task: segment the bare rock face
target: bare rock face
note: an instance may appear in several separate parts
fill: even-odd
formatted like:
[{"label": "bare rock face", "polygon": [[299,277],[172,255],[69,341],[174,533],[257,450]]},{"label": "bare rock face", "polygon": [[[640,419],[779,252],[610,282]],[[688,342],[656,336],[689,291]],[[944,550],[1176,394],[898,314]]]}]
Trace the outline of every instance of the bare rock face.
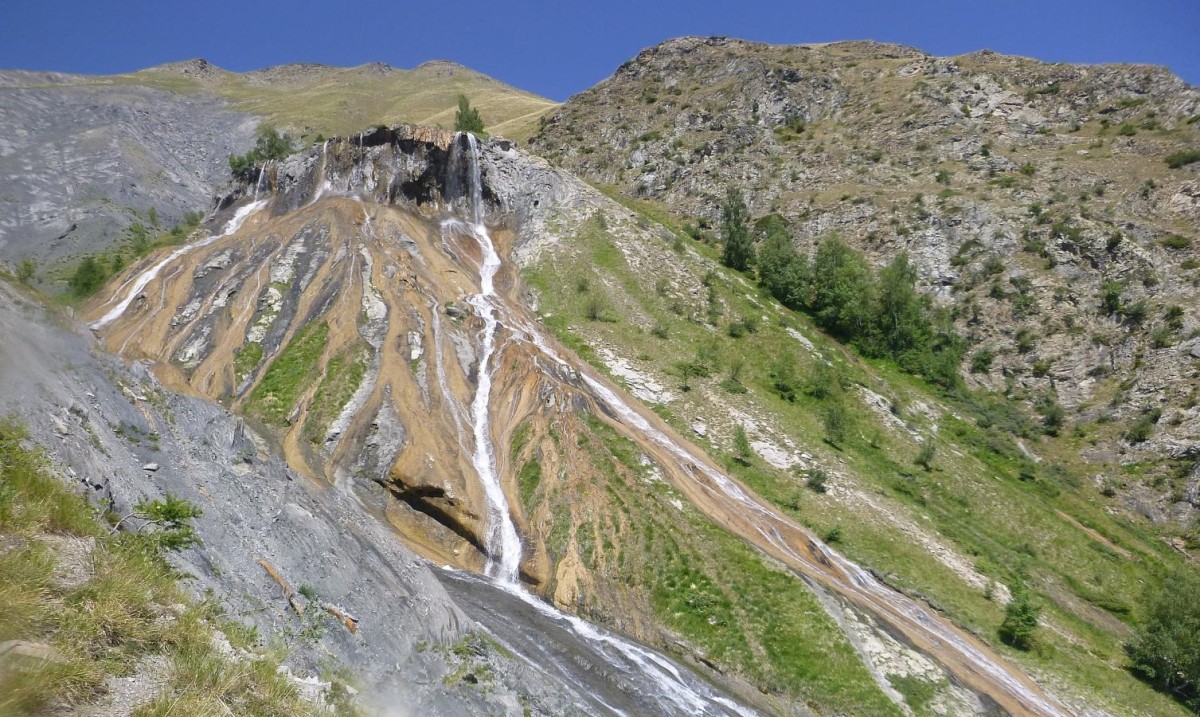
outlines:
[{"label": "bare rock face", "polygon": [[80,77],[47,78],[38,73],[0,73],[0,85],[5,88],[0,124],[0,173],[6,188],[0,199],[0,259],[12,263],[31,257],[43,267],[107,249],[123,240],[123,230],[141,214],[143,224],[149,209],[154,208],[163,227],[173,226],[188,211],[204,211],[203,200],[228,174],[227,156],[244,152],[252,144],[258,119],[235,111],[219,100],[128,85],[93,82]]}]

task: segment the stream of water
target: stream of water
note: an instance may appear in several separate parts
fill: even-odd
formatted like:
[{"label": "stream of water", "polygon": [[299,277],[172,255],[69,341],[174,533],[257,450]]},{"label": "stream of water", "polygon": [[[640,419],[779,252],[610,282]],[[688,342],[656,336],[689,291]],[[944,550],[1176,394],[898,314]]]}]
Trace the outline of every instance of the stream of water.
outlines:
[{"label": "stream of water", "polygon": [[233,217],[227,223],[221,233],[212,235],[202,240],[181,246],[148,269],[126,281],[115,293],[119,294],[128,286],[123,299],[96,321],[89,325],[92,330],[100,330],[117,319],[127,310],[129,306],[152,280],[157,277],[163,268],[181,256],[237,232],[247,218],[261,209],[268,203],[266,199],[254,201],[238,209]]},{"label": "stream of water", "polygon": [[[559,611],[524,589],[519,580],[522,544],[497,472],[489,412],[496,334],[501,325],[495,300],[494,276],[502,264],[484,222],[478,144],[473,135],[467,133],[465,162],[467,166],[466,210],[472,221],[447,220],[446,226],[466,232],[478,242],[481,252],[479,292],[468,299],[485,324],[481,333],[476,392],[470,409],[475,443],[473,463],[488,500],[488,522],[485,544],[488,560],[487,575],[494,579],[495,585],[530,608],[544,619],[570,632],[607,663],[607,668],[623,675],[639,693],[639,701],[650,700],[659,714],[700,715],[754,715],[752,711],[717,693],[699,678],[658,653],[601,629],[577,617]],[[605,703],[606,708],[616,714],[626,714],[620,709]],[[458,136],[451,152],[462,152]],[[457,163],[451,161],[452,172]]]}]

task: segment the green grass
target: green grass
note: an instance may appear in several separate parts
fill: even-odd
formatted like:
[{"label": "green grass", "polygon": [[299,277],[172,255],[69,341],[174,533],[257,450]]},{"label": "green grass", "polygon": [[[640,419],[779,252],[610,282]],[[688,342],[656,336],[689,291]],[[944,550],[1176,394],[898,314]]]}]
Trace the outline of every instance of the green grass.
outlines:
[{"label": "green grass", "polygon": [[888,675],[888,679],[892,686],[904,696],[906,702],[914,711],[918,715],[930,714],[927,708],[929,704],[936,695],[939,685],[919,677],[911,676]]},{"label": "green grass", "polygon": [[247,406],[247,411],[262,418],[266,422],[279,427],[287,425],[288,418],[298,399],[311,383],[318,378],[317,364],[326,347],[328,335],[328,325],[324,322],[312,322],[303,327],[271,363],[258,384],[251,393]]},{"label": "green grass", "polygon": [[247,343],[235,353],[234,364],[234,370],[236,378],[239,383],[258,367],[263,357],[263,350],[260,343],[251,341]]},{"label": "green grass", "polygon": [[349,402],[360,385],[369,365],[370,356],[368,347],[364,344],[357,344],[329,360],[326,370],[309,409],[305,427],[311,441],[320,442],[333,422]]},{"label": "green grass", "polygon": [[[57,654],[57,660],[30,664],[26,669],[0,670],[0,715],[43,714],[47,709],[86,704],[101,698],[106,678],[131,675],[140,661],[151,655],[165,656],[171,667],[161,694],[151,704],[135,712],[139,715],[238,714],[261,716],[314,713],[279,672],[280,656],[274,653],[231,663],[214,648],[214,612],[209,605],[190,604],[177,584],[177,576],[145,536],[131,533],[110,534],[88,505],[54,478],[49,462],[40,451],[27,446],[24,428],[9,418],[0,420],[0,543],[7,547],[0,555],[0,641],[21,640],[48,645]],[[63,536],[94,540],[91,575],[77,587],[69,588],[55,578],[56,553],[51,540]],[[185,605],[183,613],[173,617],[173,605]]]},{"label": "green grass", "polygon": [[512,87],[468,69],[446,65],[429,65],[410,70],[376,73],[358,68],[319,68],[295,78],[266,84],[253,84],[244,76],[227,72],[204,84],[187,79],[171,69],[153,69],[114,78],[117,82],[146,85],[184,93],[208,92],[233,102],[241,109],[265,118],[267,122],[309,138],[319,134],[348,136],[378,124],[409,123],[453,128],[458,94],[467,96],[472,106],[479,110],[489,133],[524,141],[536,131],[539,119],[560,106],[555,102]]}]

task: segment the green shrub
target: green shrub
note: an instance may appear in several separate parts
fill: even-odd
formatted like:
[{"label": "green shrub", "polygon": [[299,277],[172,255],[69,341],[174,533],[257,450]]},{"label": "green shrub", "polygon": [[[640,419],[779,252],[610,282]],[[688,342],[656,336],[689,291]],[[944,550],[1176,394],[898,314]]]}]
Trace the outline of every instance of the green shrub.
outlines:
[{"label": "green shrub", "polygon": [[1183,703],[1190,709],[1200,714],[1200,602],[1196,599],[1200,592],[1200,581],[1194,573],[1180,571],[1170,575],[1161,584],[1149,586],[1143,604],[1147,607],[1136,629],[1134,637],[1126,647],[1133,672],[1156,688],[1169,694]]},{"label": "green shrub", "polygon": [[1180,250],[1188,248],[1191,244],[1191,239],[1177,234],[1172,234],[1160,240],[1161,245],[1169,249],[1176,250]]},{"label": "green shrub", "polygon": [[1011,646],[1025,651],[1032,647],[1041,609],[1033,600],[1029,592],[1022,582],[1018,582],[1009,588],[1013,599],[1005,606],[1005,615],[998,632],[1002,641]]},{"label": "green shrub", "polygon": [[805,471],[805,483],[807,487],[817,493],[825,493],[827,490],[828,475],[822,468],[813,468]]},{"label": "green shrub", "polygon": [[844,443],[851,423],[851,417],[848,411],[841,401],[834,401],[829,404],[823,414],[823,424],[826,441],[837,448]]},{"label": "green shrub", "polygon": [[733,441],[735,455],[735,459],[740,463],[747,466],[751,464],[753,456],[753,451],[748,439],[746,432],[743,426],[737,425],[734,432]]},{"label": "green shrub", "polygon": [[1124,289],[1124,283],[1116,281],[1107,281],[1102,284],[1101,291],[1101,307],[1105,313],[1111,315],[1119,313],[1122,307],[1122,296]]},{"label": "green shrub", "polygon": [[932,466],[935,453],[935,445],[931,439],[926,439],[922,445],[920,450],[914,462],[928,472],[932,470]]},{"label": "green shrub", "polygon": [[98,260],[92,256],[86,256],[80,263],[71,277],[68,281],[68,286],[74,295],[82,298],[93,294],[104,284],[109,274]]},{"label": "green shrub", "polygon": [[1169,167],[1174,169],[1182,167],[1191,163],[1200,162],[1200,150],[1185,150],[1169,154],[1164,160]]},{"label": "green shrub", "polygon": [[271,160],[283,159],[294,151],[293,139],[285,133],[281,134],[274,127],[263,126],[259,128],[255,147],[244,155],[230,155],[229,162],[232,174],[237,178],[249,179],[252,171],[258,164]]},{"label": "green shrub", "polygon": [[989,371],[995,357],[994,352],[990,349],[986,348],[982,348],[975,353],[971,359],[971,373],[985,373]]},{"label": "green shrub", "polygon": [[23,284],[29,284],[37,270],[37,263],[33,258],[27,257],[19,262],[16,272],[16,276],[19,282]]}]

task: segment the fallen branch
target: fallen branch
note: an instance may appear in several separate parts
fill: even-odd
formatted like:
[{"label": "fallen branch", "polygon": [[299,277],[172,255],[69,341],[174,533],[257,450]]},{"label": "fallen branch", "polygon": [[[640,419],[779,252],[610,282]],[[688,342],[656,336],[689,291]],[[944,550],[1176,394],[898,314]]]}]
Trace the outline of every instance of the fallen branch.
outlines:
[{"label": "fallen branch", "polygon": [[304,604],[300,596],[269,562],[265,560],[260,560],[259,563],[273,580],[283,589],[284,594],[294,611],[302,618],[304,617]]},{"label": "fallen branch", "polygon": [[351,634],[356,634],[357,630],[358,619],[352,616],[329,602],[322,602],[320,605],[325,611],[342,622]]}]

